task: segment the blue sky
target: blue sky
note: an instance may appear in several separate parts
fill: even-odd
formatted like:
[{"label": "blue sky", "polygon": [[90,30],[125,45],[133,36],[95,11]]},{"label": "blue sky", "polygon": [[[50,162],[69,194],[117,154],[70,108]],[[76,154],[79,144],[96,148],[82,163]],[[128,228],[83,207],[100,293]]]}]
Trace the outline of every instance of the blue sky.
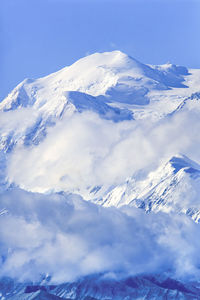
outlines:
[{"label": "blue sky", "polygon": [[68,0],[1,0],[0,7],[0,83],[0,99],[4,98],[17,84],[25,78],[35,78],[46,75],[74,62],[87,54],[99,51],[110,51],[116,49],[123,51],[141,61],[145,63],[156,64],[161,64],[169,61],[173,63],[184,65],[194,68],[200,68],[200,41],[199,37],[200,29],[200,0],[194,0]]}]

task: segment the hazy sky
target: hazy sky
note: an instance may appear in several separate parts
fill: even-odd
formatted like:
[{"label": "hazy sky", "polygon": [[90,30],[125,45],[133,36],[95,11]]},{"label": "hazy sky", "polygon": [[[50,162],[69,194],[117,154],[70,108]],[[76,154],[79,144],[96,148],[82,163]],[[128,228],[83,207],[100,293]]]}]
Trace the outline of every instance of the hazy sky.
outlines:
[{"label": "hazy sky", "polygon": [[200,68],[200,0],[194,0],[89,0],[0,0],[0,99],[4,98],[9,91],[25,78],[35,78],[46,75],[63,67],[90,53],[101,51],[121,50],[145,63],[156,64],[161,64],[168,61],[194,68]]}]

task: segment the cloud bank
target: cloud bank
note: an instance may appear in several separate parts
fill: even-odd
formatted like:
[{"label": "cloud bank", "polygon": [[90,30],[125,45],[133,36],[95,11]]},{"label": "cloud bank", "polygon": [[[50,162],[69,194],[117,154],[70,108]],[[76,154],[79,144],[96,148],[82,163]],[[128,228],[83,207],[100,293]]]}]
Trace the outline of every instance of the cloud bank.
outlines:
[{"label": "cloud bank", "polygon": [[76,114],[71,117],[65,118],[57,123],[55,127],[48,129],[48,133],[46,139],[37,146],[27,147],[20,145],[12,152],[8,160],[7,178],[10,182],[14,182],[21,187],[34,192],[67,191],[71,191],[85,189],[90,186],[101,185],[111,185],[120,183],[130,176],[142,169],[144,170],[152,170],[162,162],[178,153],[182,153],[197,161],[200,161],[199,147],[200,143],[199,130],[200,132],[200,123],[198,114],[195,110],[183,111],[155,123],[148,120],[132,121],[125,121],[116,124],[110,121],[100,119],[96,114],[87,112],[80,114]]},{"label": "cloud bank", "polygon": [[121,210],[110,208],[103,208],[82,200],[80,196],[55,194],[50,195],[36,194],[17,189],[14,189],[0,195],[0,276],[10,276],[21,281],[26,280],[38,281],[41,275],[48,274],[52,276],[52,282],[59,283],[73,280],[80,276],[101,272],[106,273],[120,274],[124,276],[152,272],[160,273],[169,272],[171,276],[187,278],[193,278],[199,276],[200,242],[198,238],[200,227],[185,216],[170,215],[162,213],[146,215],[139,209],[125,207]]},{"label": "cloud bank", "polygon": [[[23,280],[39,280],[42,274],[50,274],[53,282],[64,282],[73,280],[80,276],[101,272],[106,273],[122,274],[125,276],[144,273],[160,273],[169,272],[171,276],[180,277],[195,278],[199,276],[200,242],[197,238],[199,234],[199,226],[185,216],[169,215],[162,213],[146,215],[140,210],[132,208],[123,208],[119,210],[112,208],[103,208],[82,200],[80,196],[60,194],[38,194],[25,191],[16,188],[0,194],[0,276],[9,276]],[[7,155],[7,177],[10,183],[14,183],[24,189],[34,192],[75,191],[84,190],[89,186],[118,184],[127,177],[141,170],[147,172],[175,154],[180,152],[195,160],[200,161],[199,147],[200,143],[199,133],[200,129],[199,113],[195,110],[183,111],[156,123],[146,120],[136,121],[125,121],[117,124],[107,120],[102,120],[95,114],[87,112],[73,115],[58,122],[55,127],[49,128],[47,136],[38,146],[31,146],[17,145],[13,152]]]}]

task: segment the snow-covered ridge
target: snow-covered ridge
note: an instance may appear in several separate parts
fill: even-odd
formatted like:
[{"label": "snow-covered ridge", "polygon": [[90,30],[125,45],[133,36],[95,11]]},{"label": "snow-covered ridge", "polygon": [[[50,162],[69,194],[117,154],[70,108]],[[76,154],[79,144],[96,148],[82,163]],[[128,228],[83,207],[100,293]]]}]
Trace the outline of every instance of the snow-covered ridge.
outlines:
[{"label": "snow-covered ridge", "polygon": [[156,212],[160,211],[167,212],[185,213],[193,218],[197,222],[199,222],[200,216],[200,165],[183,155],[176,155],[157,169],[148,174],[146,178],[141,180],[134,176],[130,178],[124,183],[114,188],[101,198],[98,199],[98,194],[92,193],[95,202],[107,207],[110,206],[120,207],[126,205],[133,206],[144,209],[148,213],[152,211]]}]

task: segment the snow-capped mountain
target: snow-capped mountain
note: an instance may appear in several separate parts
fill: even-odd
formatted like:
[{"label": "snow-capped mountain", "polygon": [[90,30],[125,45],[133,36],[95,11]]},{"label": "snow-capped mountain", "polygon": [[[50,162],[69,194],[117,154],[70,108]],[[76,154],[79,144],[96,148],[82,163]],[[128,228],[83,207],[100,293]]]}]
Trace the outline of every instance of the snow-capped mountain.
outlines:
[{"label": "snow-capped mountain", "polygon": [[102,205],[107,207],[110,206],[120,207],[126,205],[133,206],[144,209],[148,213],[152,211],[156,212],[160,211],[167,212],[185,213],[193,218],[197,222],[199,222],[200,214],[200,166],[183,155],[178,155],[171,158],[168,162],[163,164],[157,169],[149,173],[146,178],[139,179],[138,176],[134,176],[126,180],[126,182],[113,188],[105,195],[101,198],[98,199],[98,195],[97,191],[93,191],[91,194],[96,195],[97,199],[93,200]]},{"label": "snow-capped mountain", "polygon": [[[76,146],[84,151],[88,148],[87,154],[94,157],[95,164],[105,160],[109,152],[114,152],[130,132],[133,132],[133,137],[128,138],[128,142],[138,138],[134,136],[135,129],[142,127],[143,133],[140,139],[144,139],[144,135],[163,120],[168,124],[172,123],[174,118],[182,112],[199,111],[199,88],[197,83],[200,79],[200,70],[188,70],[184,67],[168,64],[160,66],[146,65],[119,51],[103,53],[97,53],[81,59],[72,65],[45,77],[33,80],[27,79],[18,85],[0,104],[0,145],[4,162],[1,169],[1,186],[5,186],[5,178],[9,178],[10,184],[14,183],[23,188],[33,191],[46,192],[53,191],[78,192],[85,198],[109,206],[134,205],[144,207],[146,211],[171,210],[191,210],[197,221],[196,206],[182,207],[177,199],[184,197],[181,193],[188,188],[193,190],[192,195],[198,185],[198,168],[193,170],[196,175],[187,173],[184,166],[189,159],[184,158],[172,158],[167,164],[160,167],[141,180],[134,176],[124,183],[125,174],[115,182],[102,185],[102,178],[93,182],[86,178],[84,188],[77,186],[70,187],[69,178],[72,172],[68,167],[70,163],[70,153],[75,152],[73,148],[68,155],[69,142],[64,143],[64,139],[71,139],[73,134],[70,133],[69,124],[65,125],[65,120],[69,120],[74,115],[79,116],[86,112],[92,112],[106,122],[98,124],[97,134],[94,130],[88,134],[88,128],[86,135],[91,140],[98,139],[98,134],[103,139],[107,130],[106,142],[109,146],[92,147],[86,143],[79,145],[79,140],[86,140],[82,133],[73,135],[77,137]],[[36,178],[42,174],[48,178],[45,183],[37,187],[34,183],[30,182],[32,176],[20,180],[21,174],[17,173],[18,168],[16,158],[14,158],[14,167],[16,175],[10,175],[10,170],[7,166],[5,152],[15,153],[15,147],[22,146],[27,155],[38,152],[38,157],[32,163],[38,170],[46,165],[46,157],[53,161],[58,167],[50,170],[50,174],[58,174],[57,182],[53,179],[49,182],[49,167],[35,174]],[[106,121],[122,123],[127,122],[114,134],[117,126],[111,127]],[[174,163],[176,159],[184,164],[178,171],[174,171]],[[59,151],[54,153],[52,159],[49,154],[56,141]],[[96,167],[89,161],[83,169],[91,168],[91,173]],[[70,131],[77,132],[76,125],[74,126]],[[62,161],[67,161],[64,170]],[[83,121],[78,127],[85,127]],[[133,173],[130,166],[128,174]],[[91,126],[95,127],[96,125],[94,121]],[[100,133],[105,123],[105,129]],[[151,124],[151,129],[145,129]],[[113,131],[109,137],[109,130]],[[177,209],[170,207],[176,205]],[[28,173],[26,168],[23,173]],[[54,131],[49,129],[56,127]],[[43,162],[42,156],[46,156]],[[46,142],[50,139],[50,144]]]},{"label": "snow-capped mountain", "polygon": [[[200,299],[199,284],[200,269],[199,264],[199,241],[200,199],[200,157],[199,152],[200,140],[199,136],[200,128],[200,70],[189,70],[184,67],[168,64],[157,66],[144,64],[119,51],[114,51],[90,55],[59,71],[39,79],[26,79],[15,88],[0,104],[0,285],[0,299],[136,299]],[[42,277],[49,278],[47,282],[37,280]]]},{"label": "snow-capped mountain", "polygon": [[[76,115],[88,112],[94,113],[102,119],[114,122],[126,121],[132,125],[125,125],[117,134],[119,138],[112,140],[112,133],[110,137],[109,147],[118,146],[130,130],[134,131],[140,125],[139,121],[145,120],[150,124],[159,124],[160,120],[170,123],[172,118],[184,111],[188,112],[192,110],[199,111],[199,95],[197,83],[200,77],[200,70],[188,70],[184,67],[168,64],[160,66],[146,65],[119,51],[97,53],[81,59],[72,65],[45,77],[33,80],[27,79],[18,85],[0,104],[0,142],[4,164],[1,169],[1,186],[5,187],[5,178],[8,177],[10,183],[14,182],[21,187],[33,191],[67,191],[80,193],[86,199],[91,200],[107,206],[135,205],[140,207],[144,207],[147,212],[152,211],[165,210],[186,211],[198,221],[198,214],[196,206],[192,204],[186,207],[180,205],[180,198],[185,197],[182,192],[188,189],[188,193],[193,190],[192,195],[199,193],[194,191],[198,186],[198,171],[193,175],[186,172],[184,165],[186,157],[176,159],[184,164],[176,173],[172,162],[177,158],[172,158],[168,163],[161,166],[142,180],[138,179],[138,175],[131,177],[124,183],[122,179],[118,180],[118,184],[111,184],[91,183],[87,180],[84,188],[65,186],[65,182],[69,177],[68,167],[61,172],[61,166],[53,170],[49,173],[57,173],[59,177],[59,182],[54,181],[39,187],[18,179],[21,175],[17,173],[14,177],[7,174],[7,169],[5,152],[12,153],[16,146],[31,147],[27,153],[41,151],[46,158],[45,150],[52,147],[55,143],[59,144],[58,135],[62,143],[67,137],[68,127],[60,133],[65,121]],[[60,151],[54,154],[53,160],[59,165],[62,160],[66,160],[65,155],[61,160],[69,145],[59,146]],[[97,155],[99,147],[93,149],[89,146],[88,151],[94,154],[94,161],[104,159],[102,152],[114,151],[110,149],[101,150]],[[58,123],[59,132],[51,133],[51,142],[46,146],[42,146],[51,131],[49,129],[55,127]],[[46,164],[41,161],[43,155],[39,155],[40,159],[32,165],[40,164],[37,169]],[[41,172],[45,177],[49,172],[49,168]],[[90,164],[84,169],[95,167]],[[88,146],[84,143],[79,148]],[[105,131],[112,129],[106,126]],[[97,126],[102,128],[104,123]],[[16,173],[19,168],[15,165]],[[91,138],[96,135],[94,131]],[[35,144],[35,149],[30,146]],[[193,181],[196,188],[193,189]],[[181,200],[182,204],[187,202]]]},{"label": "snow-capped mountain", "polygon": [[[37,144],[45,137],[47,128],[53,126],[59,119],[70,116],[76,112],[93,111],[105,119],[112,120],[116,122],[126,120],[147,118],[152,119],[159,119],[166,115],[171,113],[179,107],[185,98],[189,97],[195,92],[199,92],[198,87],[194,84],[200,76],[200,72],[188,71],[185,67],[181,67],[169,64],[158,66],[152,66],[143,64],[123,53],[119,51],[100,53],[94,54],[81,59],[72,65],[45,77],[33,80],[28,78],[18,85],[0,104],[0,111],[5,113],[1,118],[1,149],[9,151],[18,142],[28,144],[32,143]],[[8,127],[7,120],[12,119],[12,124]],[[15,110],[15,122],[12,116]]]},{"label": "snow-capped mountain", "polygon": [[98,53],[94,54],[81,59],[72,65],[48,76],[35,80],[27,79],[16,87],[2,103],[0,109],[5,111],[34,105],[35,109],[45,110],[48,114],[59,115],[65,109],[66,99],[64,93],[67,91],[75,91],[88,94],[94,97],[103,96],[110,101],[141,105],[148,104],[149,100],[147,96],[150,89],[163,90],[173,87],[176,88],[186,87],[183,83],[185,75],[189,74],[186,68],[173,65],[153,66],[145,65],[119,51],[112,51],[114,52]]}]

